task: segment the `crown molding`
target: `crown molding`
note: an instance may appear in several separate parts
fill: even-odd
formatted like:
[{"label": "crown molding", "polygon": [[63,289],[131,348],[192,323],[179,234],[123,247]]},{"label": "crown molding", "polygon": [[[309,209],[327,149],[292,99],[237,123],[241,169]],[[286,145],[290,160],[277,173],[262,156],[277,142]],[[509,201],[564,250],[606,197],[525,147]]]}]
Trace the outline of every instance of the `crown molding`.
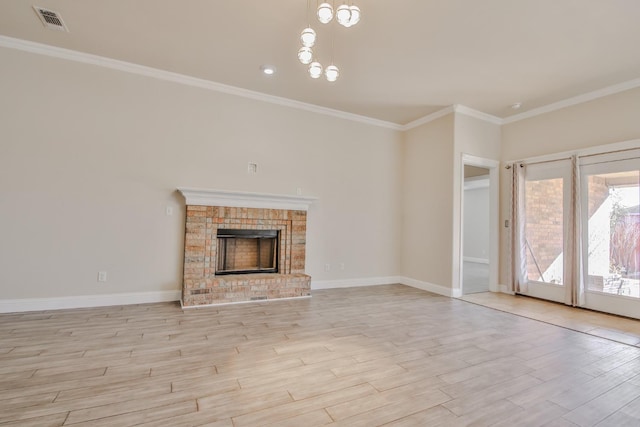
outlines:
[{"label": "crown molding", "polygon": [[116,70],[217,92],[324,115],[383,128],[399,131],[407,131],[445,116],[454,112],[460,113],[492,123],[502,125],[508,124],[600,98],[640,87],[640,78],[618,84],[563,100],[505,118],[501,118],[458,104],[449,106],[404,125],[294,100],[267,94],[190,76],[100,56],[30,41],[0,35],[0,47],[8,48]]},{"label": "crown molding", "polygon": [[401,126],[401,131],[407,131],[428,123],[438,119],[454,112],[454,107],[453,105],[441,109],[435,112]]},{"label": "crown molding", "polygon": [[141,65],[63,48],[0,35],[0,47],[4,47],[76,62],[93,65],[185,85],[273,104],[361,123],[394,130],[402,130],[402,126],[395,123],[333,109],[290,99],[267,94],[203,79]]},{"label": "crown molding", "polygon": [[502,119],[503,124],[508,124],[565,108],[584,103],[600,98],[615,94],[640,87],[640,78],[610,86],[584,94],[569,98],[550,104],[529,110],[525,112]]},{"label": "crown molding", "polygon": [[458,113],[462,114],[497,125],[502,125],[504,120],[501,118],[479,111],[456,103],[453,107],[453,110]]},{"label": "crown molding", "polygon": [[494,124],[499,125],[503,125],[503,119],[459,104],[454,104],[423,117],[406,124],[407,125],[402,126],[402,131],[406,131],[428,123],[452,113],[459,113],[485,121]]}]

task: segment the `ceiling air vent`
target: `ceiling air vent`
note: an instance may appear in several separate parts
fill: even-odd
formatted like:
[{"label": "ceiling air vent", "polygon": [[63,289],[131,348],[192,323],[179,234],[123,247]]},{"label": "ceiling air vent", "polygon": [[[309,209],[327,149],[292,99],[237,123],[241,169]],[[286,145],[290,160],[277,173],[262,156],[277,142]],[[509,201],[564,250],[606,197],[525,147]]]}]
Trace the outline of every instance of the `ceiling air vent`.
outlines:
[{"label": "ceiling air vent", "polygon": [[36,6],[33,6],[37,14],[45,27],[51,29],[55,30],[68,32],[67,28],[59,13]]}]

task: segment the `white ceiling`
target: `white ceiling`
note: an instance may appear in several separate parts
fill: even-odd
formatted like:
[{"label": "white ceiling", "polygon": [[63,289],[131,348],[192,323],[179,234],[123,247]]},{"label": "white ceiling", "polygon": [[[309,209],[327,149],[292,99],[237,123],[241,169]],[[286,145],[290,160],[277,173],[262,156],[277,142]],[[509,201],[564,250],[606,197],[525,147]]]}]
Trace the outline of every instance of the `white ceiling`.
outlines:
[{"label": "white ceiling", "polygon": [[[33,0],[1,0],[0,5],[0,35],[41,43],[142,65],[272,95],[403,125],[451,105],[459,104],[502,118],[617,85],[628,87],[640,86],[640,0],[351,0],[362,9],[362,22],[348,30],[334,23],[324,27],[314,19],[311,23],[320,36],[315,52],[324,65],[330,61],[332,32],[334,39],[334,61],[342,71],[337,83],[311,79],[296,57],[300,31],[307,25],[307,0]],[[71,32],[67,33],[45,29],[32,8],[33,4],[59,12]],[[259,72],[262,64],[273,64],[278,72],[269,78]],[[523,103],[521,110],[511,110],[510,105],[517,102]]]}]

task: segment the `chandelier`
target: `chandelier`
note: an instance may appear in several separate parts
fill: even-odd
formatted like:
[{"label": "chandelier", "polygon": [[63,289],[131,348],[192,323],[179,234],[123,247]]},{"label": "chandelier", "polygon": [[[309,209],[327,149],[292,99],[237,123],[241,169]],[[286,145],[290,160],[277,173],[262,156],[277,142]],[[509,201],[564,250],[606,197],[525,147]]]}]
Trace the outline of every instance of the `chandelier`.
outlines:
[{"label": "chandelier", "polygon": [[[316,31],[309,25],[301,32],[300,39],[302,45],[298,52],[298,60],[303,64],[308,66],[308,71],[311,78],[316,79],[320,78],[323,73],[328,82],[335,82],[339,75],[339,69],[333,62],[333,30],[332,34],[331,59],[330,65],[323,69],[322,65],[315,57],[312,48],[315,46],[317,37]],[[316,17],[321,24],[328,24],[334,20],[339,24],[347,28],[357,24],[360,20],[361,13],[359,8],[350,2],[344,1],[335,9],[335,2],[323,2],[319,4],[318,0],[317,1]],[[307,0],[307,18],[309,22],[310,0]]]}]

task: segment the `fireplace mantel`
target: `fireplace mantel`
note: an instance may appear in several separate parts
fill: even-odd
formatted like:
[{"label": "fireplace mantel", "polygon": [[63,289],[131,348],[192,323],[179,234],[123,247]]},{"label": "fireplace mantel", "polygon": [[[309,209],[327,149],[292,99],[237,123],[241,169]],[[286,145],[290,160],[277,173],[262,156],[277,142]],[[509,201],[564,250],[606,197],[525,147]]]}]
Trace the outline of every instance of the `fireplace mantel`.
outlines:
[{"label": "fireplace mantel", "polygon": [[294,195],[282,195],[274,194],[221,190],[179,187],[178,190],[184,197],[187,205],[208,206],[219,206],[253,208],[261,208],[291,210],[308,211],[309,206],[318,199],[313,197]]}]

